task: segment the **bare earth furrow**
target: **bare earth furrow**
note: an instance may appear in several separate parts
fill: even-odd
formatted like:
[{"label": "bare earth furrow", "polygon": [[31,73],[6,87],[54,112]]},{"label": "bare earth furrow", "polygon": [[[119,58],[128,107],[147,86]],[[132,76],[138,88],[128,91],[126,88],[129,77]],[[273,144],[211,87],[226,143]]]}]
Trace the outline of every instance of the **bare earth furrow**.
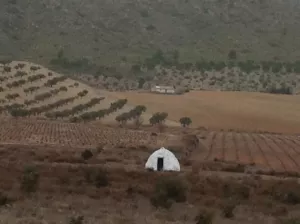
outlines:
[{"label": "bare earth furrow", "polygon": [[249,134],[249,135],[257,149],[259,149],[259,154],[261,154],[257,156],[262,158],[262,163],[260,164],[264,166],[266,165],[267,167],[272,169],[272,168],[267,158],[263,149],[259,143],[257,142],[258,140],[257,136],[255,134],[255,138],[253,134]]},{"label": "bare earth furrow", "polygon": [[276,143],[270,138],[266,135],[262,135],[270,149],[275,154],[279,161],[281,166],[281,169],[284,171],[288,171],[289,169],[289,165],[284,162],[285,160],[284,156],[285,156],[280,149]]}]

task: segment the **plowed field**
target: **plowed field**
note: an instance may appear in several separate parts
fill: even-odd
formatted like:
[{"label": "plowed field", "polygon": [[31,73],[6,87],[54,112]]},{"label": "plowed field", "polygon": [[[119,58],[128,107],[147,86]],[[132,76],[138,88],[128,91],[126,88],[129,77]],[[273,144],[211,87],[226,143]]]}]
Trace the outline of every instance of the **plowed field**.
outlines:
[{"label": "plowed field", "polygon": [[[92,124],[76,124],[42,121],[31,121],[12,120],[8,121],[3,121],[0,128],[0,143],[5,144],[32,145],[44,145],[64,147],[80,147],[84,148],[89,147],[94,147],[99,144],[104,145],[110,145],[113,147],[121,147],[134,146],[133,150],[142,146],[156,147],[163,146],[167,146],[169,138],[180,137],[175,135],[171,135],[164,133],[153,137],[151,131],[133,130],[109,127]],[[221,132],[205,131],[201,133],[205,149],[193,151],[194,155],[192,159],[201,162],[214,160],[232,162],[243,164],[254,164],[262,168],[278,171],[300,171],[300,138],[293,135],[278,135],[249,133]],[[138,150],[137,155],[142,150]]]}]

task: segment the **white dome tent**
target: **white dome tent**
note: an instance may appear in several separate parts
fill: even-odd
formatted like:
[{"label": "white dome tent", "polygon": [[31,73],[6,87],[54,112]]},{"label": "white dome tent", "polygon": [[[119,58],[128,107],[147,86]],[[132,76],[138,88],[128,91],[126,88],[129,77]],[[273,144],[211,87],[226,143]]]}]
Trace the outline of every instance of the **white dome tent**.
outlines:
[{"label": "white dome tent", "polygon": [[155,171],[180,171],[180,165],[178,160],[172,152],[163,147],[158,150],[152,153],[148,159],[145,165],[146,170],[147,169],[151,169]]}]

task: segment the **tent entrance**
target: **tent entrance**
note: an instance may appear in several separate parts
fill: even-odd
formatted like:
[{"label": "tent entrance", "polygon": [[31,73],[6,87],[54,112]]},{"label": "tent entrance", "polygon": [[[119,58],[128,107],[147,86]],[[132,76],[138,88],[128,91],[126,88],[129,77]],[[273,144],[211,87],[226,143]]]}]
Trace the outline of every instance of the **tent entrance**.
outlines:
[{"label": "tent entrance", "polygon": [[157,161],[157,171],[162,171],[164,166],[164,158],[158,158]]}]

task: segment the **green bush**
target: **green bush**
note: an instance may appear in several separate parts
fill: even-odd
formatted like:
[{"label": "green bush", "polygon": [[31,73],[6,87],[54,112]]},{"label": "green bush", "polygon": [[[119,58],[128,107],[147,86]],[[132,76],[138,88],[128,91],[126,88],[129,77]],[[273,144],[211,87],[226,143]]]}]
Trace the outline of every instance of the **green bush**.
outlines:
[{"label": "green bush", "polygon": [[155,186],[154,192],[151,198],[151,202],[153,206],[157,207],[170,208],[172,204],[173,201],[178,202],[182,202],[186,201],[186,187],[184,183],[181,179],[177,178],[169,177],[162,177],[162,178],[158,180]]},{"label": "green bush", "polygon": [[287,204],[291,204],[295,205],[300,203],[300,195],[292,191],[289,191],[289,192],[285,194],[282,198],[282,202],[286,203]]},{"label": "green bush", "polygon": [[235,204],[230,202],[230,203],[224,205],[222,209],[222,213],[225,218],[232,218],[234,217],[234,213],[233,213],[236,206]]},{"label": "green bush", "polygon": [[98,171],[96,173],[94,181],[96,187],[99,188],[108,186],[109,184],[108,176],[106,171],[102,169],[98,169]]},{"label": "green bush", "polygon": [[93,153],[89,150],[87,150],[89,149],[85,150],[81,153],[81,156],[84,160],[88,160],[93,157]]},{"label": "green bush", "polygon": [[72,217],[69,222],[69,224],[83,224],[84,218],[84,216],[78,216],[76,217]]},{"label": "green bush", "polygon": [[39,174],[36,168],[32,166],[27,166],[29,167],[25,167],[21,181],[21,190],[27,193],[35,192],[37,190],[39,179]]},{"label": "green bush", "polygon": [[0,192],[0,207],[5,205],[8,204],[9,200],[7,196]]},{"label": "green bush", "polygon": [[197,215],[195,219],[196,223],[197,224],[212,224],[213,222],[214,217],[214,213],[213,212],[206,209],[204,209],[200,211],[198,215]]},{"label": "green bush", "polygon": [[109,185],[109,180],[108,176],[107,171],[101,168],[97,169],[99,170],[87,169],[84,170],[84,175],[86,182],[94,184],[97,188],[105,187]]},{"label": "green bush", "polygon": [[290,218],[292,219],[287,219],[281,220],[280,224],[281,223],[282,224],[300,224],[300,219],[298,218]]}]

